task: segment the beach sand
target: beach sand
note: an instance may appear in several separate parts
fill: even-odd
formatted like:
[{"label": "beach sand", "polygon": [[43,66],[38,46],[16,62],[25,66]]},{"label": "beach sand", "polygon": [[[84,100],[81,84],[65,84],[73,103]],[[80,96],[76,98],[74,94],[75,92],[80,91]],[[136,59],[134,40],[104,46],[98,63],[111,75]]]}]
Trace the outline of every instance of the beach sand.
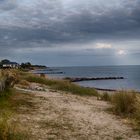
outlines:
[{"label": "beach sand", "polygon": [[17,89],[27,94],[33,97],[29,98],[30,102],[34,103],[34,106],[29,108],[30,107],[22,106],[24,107],[19,109],[21,113],[16,116],[19,121],[25,126],[29,129],[30,134],[32,135],[31,140],[50,140],[48,139],[55,140],[118,140],[122,139],[127,140],[139,140],[140,136],[135,132],[132,129],[127,120],[125,120],[117,116],[112,114],[107,111],[111,106],[109,103],[102,101],[97,100],[97,97],[84,97],[53,90],[46,87],[45,90],[47,91],[36,91],[28,90],[24,91],[24,90],[19,88]]}]

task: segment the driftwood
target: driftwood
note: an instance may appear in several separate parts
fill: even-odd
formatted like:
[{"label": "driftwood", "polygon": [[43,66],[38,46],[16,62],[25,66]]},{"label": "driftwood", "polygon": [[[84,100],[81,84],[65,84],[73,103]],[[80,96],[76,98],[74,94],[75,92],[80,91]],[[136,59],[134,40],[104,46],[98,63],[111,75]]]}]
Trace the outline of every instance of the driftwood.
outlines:
[{"label": "driftwood", "polygon": [[111,80],[124,79],[124,77],[104,77],[94,78],[96,77],[92,78],[85,78],[87,77],[79,78],[73,78],[67,77],[63,79],[70,81],[71,82],[77,82],[84,81],[97,80]]}]

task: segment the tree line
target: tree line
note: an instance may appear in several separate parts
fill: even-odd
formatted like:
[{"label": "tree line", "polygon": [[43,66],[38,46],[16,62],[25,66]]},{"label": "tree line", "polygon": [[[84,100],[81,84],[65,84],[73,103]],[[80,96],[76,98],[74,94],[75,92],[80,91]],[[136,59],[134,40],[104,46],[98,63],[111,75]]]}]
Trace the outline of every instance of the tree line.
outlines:
[{"label": "tree line", "polygon": [[[27,62],[19,64],[21,69],[28,69],[41,68],[46,68],[46,66],[42,65],[34,65],[29,62]],[[0,68],[2,68],[3,64],[6,64],[11,62],[11,61],[7,59],[4,59],[0,61]]]}]

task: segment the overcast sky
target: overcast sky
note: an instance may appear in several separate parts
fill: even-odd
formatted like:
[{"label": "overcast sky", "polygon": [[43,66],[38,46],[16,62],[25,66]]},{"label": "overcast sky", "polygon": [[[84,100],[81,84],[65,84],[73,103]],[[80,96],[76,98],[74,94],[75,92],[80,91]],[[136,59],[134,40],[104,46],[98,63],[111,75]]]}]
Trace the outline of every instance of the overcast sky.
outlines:
[{"label": "overcast sky", "polygon": [[0,59],[6,58],[15,61],[20,62],[24,62],[29,61],[35,64],[44,64],[50,66],[80,66],[109,65],[135,65],[140,64],[140,0],[0,0]]}]

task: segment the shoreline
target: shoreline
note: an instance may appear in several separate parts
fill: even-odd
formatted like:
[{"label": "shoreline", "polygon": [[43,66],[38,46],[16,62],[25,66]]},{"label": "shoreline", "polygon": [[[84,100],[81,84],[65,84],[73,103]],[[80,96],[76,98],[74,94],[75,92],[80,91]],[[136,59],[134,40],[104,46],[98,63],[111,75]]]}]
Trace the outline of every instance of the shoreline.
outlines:
[{"label": "shoreline", "polygon": [[[101,93],[105,92],[112,93],[113,93],[125,90],[126,91],[137,91],[135,92],[140,93],[140,91],[139,90],[131,89],[115,89],[105,88],[91,87],[87,87],[88,88],[92,88],[96,90]],[[63,78],[57,78],[46,75],[48,74],[43,73],[45,76],[45,78],[49,79],[60,80],[65,80],[65,78],[61,79]],[[42,73],[37,73],[33,73],[33,71],[30,71],[31,73],[36,75],[41,76]],[[70,80],[70,82],[80,86],[82,87],[86,87],[84,86],[80,85],[75,82],[71,82]],[[108,80],[108,79],[107,78],[107,80]],[[116,78],[116,80],[117,80],[117,79]],[[105,80],[104,79],[104,81],[105,81]]]}]

